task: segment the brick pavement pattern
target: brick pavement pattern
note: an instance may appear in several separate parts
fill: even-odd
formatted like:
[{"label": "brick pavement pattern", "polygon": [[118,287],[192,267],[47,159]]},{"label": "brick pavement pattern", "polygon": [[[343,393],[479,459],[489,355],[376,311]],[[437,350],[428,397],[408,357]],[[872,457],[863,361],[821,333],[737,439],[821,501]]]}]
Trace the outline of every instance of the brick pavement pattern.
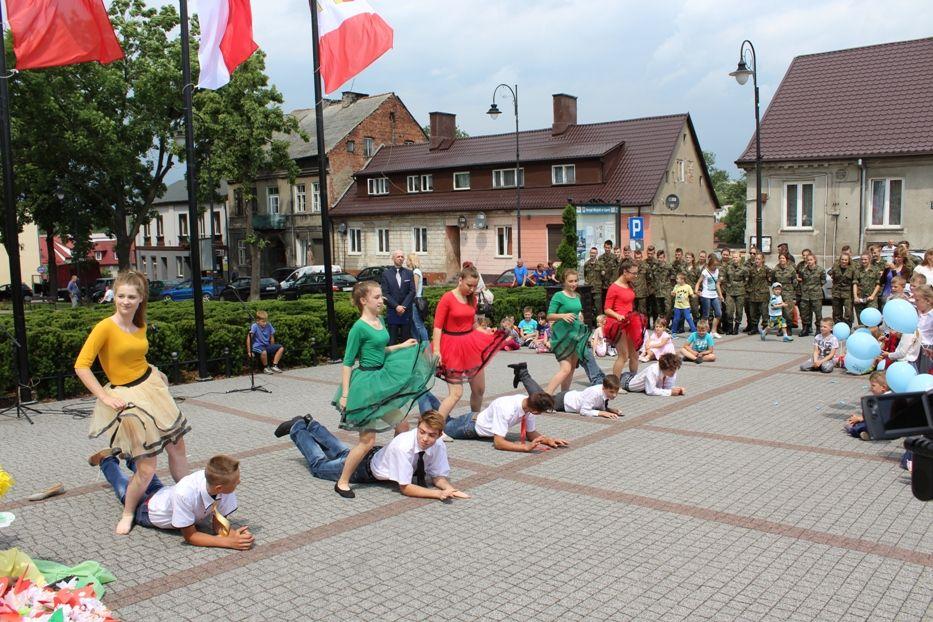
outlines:
[{"label": "brick pavement pattern", "polygon": [[[571,440],[570,448],[534,454],[497,453],[489,443],[461,441],[449,445],[453,481],[475,497],[449,504],[405,498],[390,486],[361,486],[354,501],[337,498],[329,483],[312,478],[301,455],[287,439],[275,439],[271,432],[280,420],[308,412],[334,430],[339,416],[329,405],[340,374],[337,366],[297,369],[261,379],[273,393],[224,393],[247,383],[242,377],[172,388],[193,427],[186,444],[194,468],[219,451],[242,458],[237,524],[249,524],[258,545],[248,553],[186,546],[178,535],[137,528],[126,539],[111,534],[120,508],[102,478],[84,460],[103,443],[86,438],[87,421],[49,412],[37,417],[35,426],[13,420],[0,421],[1,463],[18,481],[0,507],[18,515],[12,526],[0,532],[0,549],[15,545],[35,556],[71,564],[95,558],[117,575],[105,600],[123,620],[417,620],[933,620],[933,506],[913,500],[905,472],[898,470],[899,442],[860,442],[841,432],[841,424],[867,391],[867,378],[794,371],[810,350],[810,340],[783,343],[742,336],[719,341],[720,362],[685,366],[678,376],[688,395],[672,399],[625,393],[614,403],[626,416],[616,422],[554,412],[540,418],[539,429]],[[487,400],[514,392],[507,363],[526,359],[534,376],[544,382],[557,368],[552,356],[502,352],[488,374]],[[68,494],[35,504],[24,498],[56,481],[64,481]],[[46,404],[44,411],[60,410],[63,404]]]}]

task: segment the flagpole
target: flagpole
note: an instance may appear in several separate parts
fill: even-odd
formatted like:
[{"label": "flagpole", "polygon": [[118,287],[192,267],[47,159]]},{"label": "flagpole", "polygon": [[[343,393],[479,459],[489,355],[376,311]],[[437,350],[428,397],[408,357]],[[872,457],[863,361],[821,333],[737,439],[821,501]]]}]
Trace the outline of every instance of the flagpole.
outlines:
[{"label": "flagpole", "polygon": [[[8,83],[11,74],[8,73],[4,46],[0,53],[0,152],[4,189],[3,196],[5,205],[4,224],[4,244],[8,255],[11,281],[10,288],[14,329],[14,360],[16,367],[19,400],[26,402],[32,401],[32,393],[29,380],[28,350],[20,260],[16,201],[15,201],[10,112],[10,101]],[[2,7],[0,7],[0,24],[3,23]],[[0,33],[6,34],[1,28]],[[5,43],[5,35],[2,42]]]},{"label": "flagpole", "polygon": [[317,0],[309,0],[309,7],[311,11],[312,23],[313,53],[316,133],[319,175],[319,180],[324,261],[327,325],[330,336],[330,360],[337,360],[338,345],[333,290],[331,234],[326,174],[327,160],[325,148],[323,114],[323,97],[320,74],[319,30],[318,21]]},{"label": "flagpole", "polygon": [[194,87],[191,76],[189,42],[189,32],[187,0],[179,0],[180,10],[182,71],[183,75],[183,105],[185,132],[189,234],[189,251],[195,319],[196,347],[198,367],[198,381],[205,381],[211,379],[207,365],[207,353],[204,329],[204,317],[200,254],[199,219],[197,200],[197,170],[195,155],[192,103],[192,95]]}]

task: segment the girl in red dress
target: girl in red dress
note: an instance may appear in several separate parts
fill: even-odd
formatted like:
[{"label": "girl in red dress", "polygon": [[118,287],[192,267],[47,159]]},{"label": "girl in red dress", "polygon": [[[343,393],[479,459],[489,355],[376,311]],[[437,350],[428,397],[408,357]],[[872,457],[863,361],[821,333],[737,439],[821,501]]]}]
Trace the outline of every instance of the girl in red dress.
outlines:
[{"label": "girl in red dress", "polygon": [[505,331],[480,328],[476,324],[477,297],[475,291],[480,276],[474,267],[468,266],[461,270],[457,287],[442,296],[435,310],[433,326],[433,352],[438,355],[437,376],[448,383],[448,395],[442,402],[438,411],[446,418],[463,396],[463,383],[469,383],[471,388],[470,404],[472,412],[480,412],[485,389],[484,367],[501,348],[508,335]]},{"label": "girl in red dress", "polygon": [[620,265],[618,278],[608,289],[604,306],[606,318],[604,329],[604,334],[608,342],[615,345],[618,355],[613,367],[613,373],[619,376],[625,361],[628,360],[630,372],[638,372],[638,352],[642,345],[644,330],[643,316],[633,310],[635,297],[633,285],[638,273],[638,266],[630,260],[624,260]]}]

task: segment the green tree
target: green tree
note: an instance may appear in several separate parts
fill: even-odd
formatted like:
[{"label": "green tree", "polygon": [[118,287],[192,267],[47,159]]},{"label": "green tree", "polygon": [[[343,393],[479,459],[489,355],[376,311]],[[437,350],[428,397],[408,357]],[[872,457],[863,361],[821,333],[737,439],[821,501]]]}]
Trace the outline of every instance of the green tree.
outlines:
[{"label": "green tree", "polygon": [[217,181],[225,179],[231,184],[239,186],[245,207],[246,241],[249,246],[251,274],[250,300],[258,300],[261,269],[261,249],[265,240],[253,230],[252,186],[257,178],[272,171],[284,171],[290,182],[294,182],[299,172],[297,164],[289,157],[287,141],[281,139],[282,135],[298,133],[305,140],[309,139],[300,129],[296,119],[285,114],[281,106],[283,99],[281,94],[269,81],[264,72],[264,54],[258,50],[232,74],[230,83],[215,91],[201,91],[195,94],[195,129],[198,151],[202,156],[199,165],[199,181],[207,191],[215,186]]},{"label": "green tree", "polygon": [[735,244],[745,244],[747,182],[744,173],[741,178],[731,182],[727,190],[724,194],[724,198],[720,199],[722,205],[728,210],[722,221],[726,226],[718,232],[718,239],[724,243]]},{"label": "green tree", "polygon": [[563,281],[563,274],[565,269],[572,269],[576,270],[578,266],[578,260],[577,247],[578,241],[576,219],[576,208],[569,203],[564,209],[562,213],[562,218],[563,226],[562,230],[563,238],[557,249],[557,254],[561,263],[558,269],[558,280]]},{"label": "green tree", "polygon": [[[454,138],[457,139],[464,138],[468,138],[470,135],[458,127],[455,128]],[[426,137],[430,138],[430,125],[425,125],[421,128],[424,133]]]}]

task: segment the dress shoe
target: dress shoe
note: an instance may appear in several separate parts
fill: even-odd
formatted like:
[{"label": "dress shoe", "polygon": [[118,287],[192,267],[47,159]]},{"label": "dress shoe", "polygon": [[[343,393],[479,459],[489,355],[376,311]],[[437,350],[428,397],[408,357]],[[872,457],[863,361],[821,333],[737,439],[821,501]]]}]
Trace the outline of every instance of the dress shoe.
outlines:
[{"label": "dress shoe", "polygon": [[335,483],[334,487],[334,491],[339,495],[344,498],[355,498],[355,493],[352,489],[344,490],[340,489],[336,483]]},{"label": "dress shoe", "polygon": [[527,363],[522,362],[520,363],[509,364],[508,367],[514,370],[513,384],[513,388],[517,388],[521,381],[520,376],[522,371],[527,369]]},{"label": "dress shoe", "polygon": [[88,464],[93,467],[98,467],[103,460],[116,454],[117,452],[111,448],[107,448],[99,451],[91,455],[88,459]]},{"label": "dress shoe", "polygon": [[279,424],[274,432],[274,437],[280,438],[289,435],[291,429],[296,422],[304,420],[308,424],[313,418],[309,415],[302,416],[297,416],[290,419]]}]

